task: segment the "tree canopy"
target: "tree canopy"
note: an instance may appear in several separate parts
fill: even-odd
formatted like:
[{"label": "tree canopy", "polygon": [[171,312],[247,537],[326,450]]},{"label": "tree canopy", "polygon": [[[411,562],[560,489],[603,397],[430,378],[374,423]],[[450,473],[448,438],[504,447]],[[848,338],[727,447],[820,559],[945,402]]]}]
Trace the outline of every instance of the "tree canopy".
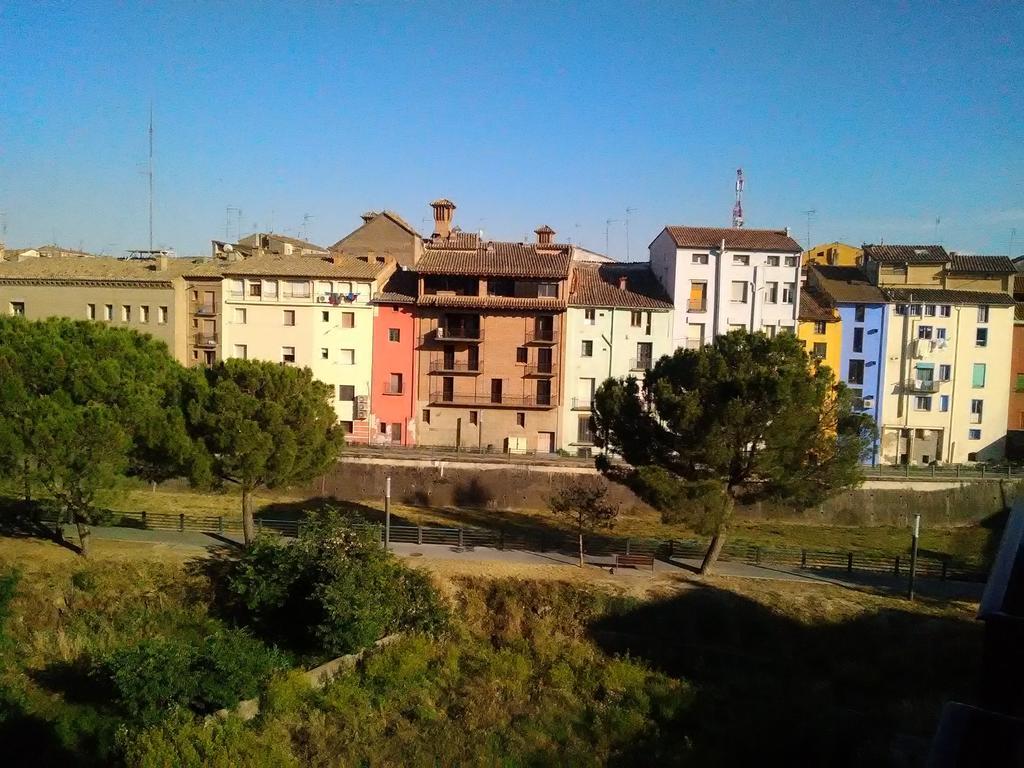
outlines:
[{"label": "tree canopy", "polygon": [[[851,395],[843,384],[835,384],[828,368],[813,366],[794,334],[781,333],[774,337],[738,330],[716,338],[713,343],[694,350],[680,350],[658,361],[642,383],[633,378],[607,380],[595,394],[595,427],[599,441],[611,453],[620,455],[633,469],[626,477],[643,496],[658,507],[689,506],[712,540],[701,570],[708,573],[721,550],[736,499],[768,498],[800,508],[818,503],[838,490],[855,485],[861,479],[860,462],[871,440],[873,421],[853,410]],[[602,458],[600,466],[613,476],[621,476],[623,471]]]}]

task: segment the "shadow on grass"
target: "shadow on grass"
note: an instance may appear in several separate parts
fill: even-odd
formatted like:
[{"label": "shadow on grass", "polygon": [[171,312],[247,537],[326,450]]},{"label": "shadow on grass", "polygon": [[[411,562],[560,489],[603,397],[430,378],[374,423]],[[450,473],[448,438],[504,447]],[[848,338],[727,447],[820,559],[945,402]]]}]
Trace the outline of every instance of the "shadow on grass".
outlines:
[{"label": "shadow on grass", "polygon": [[[981,665],[982,628],[971,620],[909,612],[894,608],[860,614],[848,620],[810,623],[735,593],[705,585],[663,601],[644,604],[593,622],[589,630],[593,640],[606,652],[639,658],[673,676],[694,684],[693,706],[675,723],[694,747],[686,764],[735,765],[922,765],[942,704],[950,698],[970,702]],[[665,752],[664,735],[657,735],[623,753],[615,765],[635,765],[640,754],[651,764],[680,764]],[[828,615],[828,607],[817,606],[815,616]]]},{"label": "shadow on grass", "polygon": [[53,516],[55,511],[44,502],[36,501],[27,502],[20,498],[6,496],[0,498],[0,535],[12,538],[30,538],[51,541],[77,554],[81,553],[80,548],[58,533],[54,525],[43,522],[43,518]]}]

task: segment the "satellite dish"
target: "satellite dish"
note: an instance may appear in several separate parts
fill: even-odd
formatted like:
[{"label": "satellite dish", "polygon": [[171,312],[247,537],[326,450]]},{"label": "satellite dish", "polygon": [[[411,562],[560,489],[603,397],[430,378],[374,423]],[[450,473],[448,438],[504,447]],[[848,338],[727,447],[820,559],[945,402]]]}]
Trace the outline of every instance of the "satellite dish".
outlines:
[{"label": "satellite dish", "polygon": [[233,245],[232,245],[228,243],[223,245],[223,251],[229,253],[233,251],[234,250]]}]

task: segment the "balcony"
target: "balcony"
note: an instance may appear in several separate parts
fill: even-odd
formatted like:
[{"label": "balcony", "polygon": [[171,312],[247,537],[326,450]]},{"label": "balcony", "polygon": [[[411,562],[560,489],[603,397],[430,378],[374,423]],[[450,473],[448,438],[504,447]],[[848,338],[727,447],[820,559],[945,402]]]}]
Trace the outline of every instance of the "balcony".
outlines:
[{"label": "balcony", "polygon": [[198,347],[215,347],[217,344],[217,334],[211,334],[197,333],[194,337],[194,345]]},{"label": "balcony", "polygon": [[908,379],[904,385],[906,391],[914,393],[927,394],[933,394],[937,392],[941,382],[936,380],[926,379]]},{"label": "balcony", "polygon": [[704,341],[701,339],[688,338],[683,341],[682,348],[690,350],[697,350],[701,349],[704,345]]},{"label": "balcony", "polygon": [[467,342],[477,343],[483,341],[483,334],[480,328],[464,326],[454,326],[450,325],[437,327],[434,332],[434,339],[438,341]]},{"label": "balcony", "polygon": [[571,409],[578,411],[587,411],[592,410],[593,404],[593,397],[574,397],[571,401]]},{"label": "balcony", "polygon": [[217,314],[217,309],[215,305],[201,304],[194,304],[192,310],[194,315],[205,316],[213,316]]},{"label": "balcony", "polygon": [[482,369],[482,364],[479,360],[475,361],[464,361],[446,360],[443,355],[438,355],[430,358],[428,365],[428,372],[431,374],[479,374]]},{"label": "balcony", "polygon": [[527,365],[525,369],[524,376],[529,377],[533,377],[537,376],[544,377],[552,376],[556,375],[556,366],[554,362],[549,362],[537,364]]},{"label": "balcony", "polygon": [[687,309],[691,312],[707,312],[707,303],[705,299],[688,299]]},{"label": "balcony", "polygon": [[503,394],[498,396],[491,394],[465,394],[454,392],[444,392],[440,390],[433,390],[429,396],[430,405],[479,406],[521,408],[554,408],[556,404],[554,397],[519,396]]},{"label": "balcony", "polygon": [[535,328],[527,332],[526,339],[526,343],[531,344],[554,344],[557,340],[557,333],[554,328]]},{"label": "balcony", "polygon": [[653,362],[651,358],[639,358],[630,360],[630,371],[650,371],[653,366]]}]

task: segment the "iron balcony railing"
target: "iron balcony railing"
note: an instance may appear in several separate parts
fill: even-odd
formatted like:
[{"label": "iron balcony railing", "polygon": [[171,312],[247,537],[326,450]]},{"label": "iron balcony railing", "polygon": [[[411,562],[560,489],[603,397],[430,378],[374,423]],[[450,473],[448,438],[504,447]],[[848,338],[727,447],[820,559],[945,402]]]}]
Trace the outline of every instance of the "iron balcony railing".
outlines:
[{"label": "iron balcony railing", "polygon": [[536,327],[526,333],[526,343],[549,344],[556,343],[558,334],[554,328],[540,328]]},{"label": "iron balcony railing", "polygon": [[556,366],[554,362],[549,362],[547,363],[542,363],[527,365],[524,374],[526,376],[554,376],[556,372]]},{"label": "iron balcony railing", "polygon": [[483,340],[483,336],[482,329],[473,327],[461,326],[452,326],[438,326],[433,333],[436,340],[447,341],[479,342]]},{"label": "iron balcony railing", "polygon": [[206,347],[211,347],[216,346],[218,337],[217,334],[212,334],[196,333],[194,339],[195,346]]},{"label": "iron balcony railing", "polygon": [[937,392],[941,382],[933,379],[911,379],[905,382],[905,389],[910,392],[926,394],[932,394]]},{"label": "iron balcony railing", "polygon": [[593,406],[593,397],[574,397],[571,401],[571,410],[591,410]]},{"label": "iron balcony railing", "polygon": [[630,371],[649,371],[653,366],[653,362],[651,358],[639,358],[630,360]]},{"label": "iron balcony railing", "polygon": [[201,304],[193,304],[193,310],[194,314],[202,316],[212,316],[217,314],[217,309],[215,305]]},{"label": "iron balcony railing", "polygon": [[554,396],[539,397],[535,396],[520,396],[504,394],[500,395],[450,392],[445,392],[441,390],[435,390],[430,393],[429,399],[431,404],[447,405],[473,405],[499,407],[546,408],[555,406],[556,402]]},{"label": "iron balcony railing", "polygon": [[464,361],[446,360],[443,355],[439,355],[430,358],[428,369],[430,373],[440,373],[444,374],[457,373],[464,373],[477,374],[481,372],[482,368],[482,364],[479,360],[473,361]]}]

